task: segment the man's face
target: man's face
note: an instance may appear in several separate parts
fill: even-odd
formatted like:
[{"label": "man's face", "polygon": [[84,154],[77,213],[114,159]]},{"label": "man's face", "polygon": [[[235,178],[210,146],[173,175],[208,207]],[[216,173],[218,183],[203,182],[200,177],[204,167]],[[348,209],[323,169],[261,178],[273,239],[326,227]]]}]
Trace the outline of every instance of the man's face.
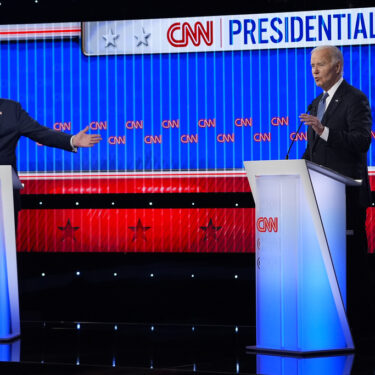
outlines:
[{"label": "man's face", "polygon": [[324,91],[328,91],[341,77],[341,62],[334,62],[331,53],[330,49],[322,49],[312,53],[311,57],[311,61],[312,73],[317,86],[322,88]]}]

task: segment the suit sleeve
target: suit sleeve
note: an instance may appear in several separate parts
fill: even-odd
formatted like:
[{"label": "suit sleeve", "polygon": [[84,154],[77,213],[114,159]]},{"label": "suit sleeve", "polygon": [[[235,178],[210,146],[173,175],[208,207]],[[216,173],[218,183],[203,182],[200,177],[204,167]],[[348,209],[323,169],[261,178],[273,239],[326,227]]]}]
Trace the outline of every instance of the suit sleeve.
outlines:
[{"label": "suit sleeve", "polygon": [[346,125],[341,128],[329,128],[329,136],[326,144],[331,148],[345,150],[349,152],[362,153],[366,153],[370,147],[371,141],[371,135],[372,119],[371,112],[368,101],[365,95],[358,95],[347,105]]},{"label": "suit sleeve", "polygon": [[[308,139],[306,148],[302,156],[302,159],[309,160],[310,162],[310,136],[311,138],[310,134],[311,130],[310,127],[307,127],[307,137]],[[316,99],[308,106],[308,110],[310,113],[311,114],[315,116],[316,114],[316,103],[317,99]]]},{"label": "suit sleeve", "polygon": [[27,137],[41,144],[51,147],[63,149],[69,151],[73,151],[70,142],[72,135],[51,129],[40,124],[35,120],[23,109],[18,102],[16,105],[16,116],[19,134]]}]

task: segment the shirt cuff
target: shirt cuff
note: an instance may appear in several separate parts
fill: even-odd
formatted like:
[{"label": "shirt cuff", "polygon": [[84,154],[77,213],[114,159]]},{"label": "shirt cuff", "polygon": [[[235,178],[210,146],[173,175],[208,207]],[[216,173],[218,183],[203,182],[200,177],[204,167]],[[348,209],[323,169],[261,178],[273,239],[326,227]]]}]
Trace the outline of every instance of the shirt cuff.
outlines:
[{"label": "shirt cuff", "polygon": [[78,150],[78,148],[73,145],[73,140],[74,134],[70,139],[70,144],[73,152],[77,152]]},{"label": "shirt cuff", "polygon": [[324,129],[321,135],[320,136],[323,140],[327,142],[328,140],[329,133],[329,129],[328,127],[324,127]]}]

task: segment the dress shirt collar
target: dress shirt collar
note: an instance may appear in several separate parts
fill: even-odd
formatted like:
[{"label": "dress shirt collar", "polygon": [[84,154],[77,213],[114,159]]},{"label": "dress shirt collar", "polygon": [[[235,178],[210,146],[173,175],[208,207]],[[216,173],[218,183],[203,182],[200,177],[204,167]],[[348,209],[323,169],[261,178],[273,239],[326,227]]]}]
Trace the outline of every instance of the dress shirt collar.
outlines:
[{"label": "dress shirt collar", "polygon": [[327,100],[329,102],[325,105],[329,106],[328,105],[330,101],[333,97],[338,88],[343,81],[343,77],[341,77],[327,92],[329,96],[328,96]]}]

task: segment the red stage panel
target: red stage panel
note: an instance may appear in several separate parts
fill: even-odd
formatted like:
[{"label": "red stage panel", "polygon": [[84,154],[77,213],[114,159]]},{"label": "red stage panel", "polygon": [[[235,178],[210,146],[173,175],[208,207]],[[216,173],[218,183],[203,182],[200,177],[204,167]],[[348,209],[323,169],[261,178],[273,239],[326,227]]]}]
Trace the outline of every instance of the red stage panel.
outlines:
[{"label": "red stage panel", "polygon": [[[138,209],[42,210],[21,210],[17,243],[19,251],[54,252],[253,252],[255,235],[254,220],[255,209]],[[370,253],[375,253],[375,208],[370,207],[367,212],[367,234]]]},{"label": "red stage panel", "polygon": [[32,252],[196,252],[233,253],[254,252],[254,209],[245,208],[231,208],[229,209],[110,209],[26,210],[21,211],[18,236],[17,241],[18,251]]},{"label": "red stage panel", "polygon": [[[254,252],[254,209],[117,209],[61,210],[21,210],[18,238],[18,251],[106,252]],[[167,193],[250,192],[249,184],[243,171],[223,172],[211,172],[206,172],[127,173],[89,174],[66,174],[20,175],[25,187],[22,194],[79,194],[102,193]],[[367,231],[370,252],[375,253],[375,208],[368,208]],[[375,172],[370,170],[371,189],[375,190]]]},{"label": "red stage panel", "polygon": [[[96,194],[101,193],[105,194],[122,193],[188,193],[223,192],[250,192],[250,187],[245,172],[239,171],[232,172],[178,172],[154,173],[150,172],[106,173],[89,173],[91,174],[77,173],[29,174],[20,174],[21,180],[25,187],[22,192],[24,194]],[[369,171],[371,189],[375,192],[375,171]]]},{"label": "red stage panel", "polygon": [[101,193],[105,194],[126,193],[195,193],[222,192],[250,192],[250,187],[245,172],[240,171],[236,172],[178,172],[154,173],[150,172],[106,173],[94,173],[86,174],[82,173],[24,174],[20,175],[21,180],[25,187],[22,191],[23,194],[96,194]]},{"label": "red stage panel", "polygon": [[368,245],[369,253],[375,253],[375,209],[374,207],[370,207],[367,211],[366,229],[367,233]]}]

